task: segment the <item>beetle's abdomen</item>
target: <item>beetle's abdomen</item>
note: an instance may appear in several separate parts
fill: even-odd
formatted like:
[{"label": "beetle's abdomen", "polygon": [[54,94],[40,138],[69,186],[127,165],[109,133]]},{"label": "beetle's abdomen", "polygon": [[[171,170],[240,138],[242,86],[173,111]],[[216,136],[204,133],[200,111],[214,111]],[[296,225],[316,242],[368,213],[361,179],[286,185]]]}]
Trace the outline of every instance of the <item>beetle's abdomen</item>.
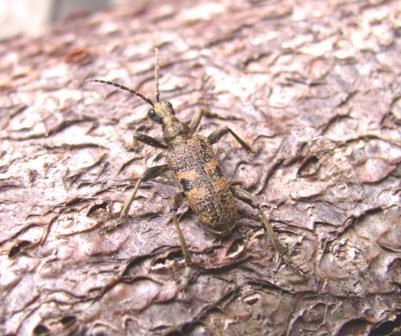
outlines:
[{"label": "beetle's abdomen", "polygon": [[236,208],[234,198],[231,192],[227,178],[223,175],[218,165],[217,160],[210,145],[205,138],[199,136],[195,136],[176,145],[168,151],[168,160],[170,165],[174,171],[177,179],[180,183],[190,206],[197,216],[199,221],[209,230],[217,234],[226,234],[235,226],[236,216]]}]

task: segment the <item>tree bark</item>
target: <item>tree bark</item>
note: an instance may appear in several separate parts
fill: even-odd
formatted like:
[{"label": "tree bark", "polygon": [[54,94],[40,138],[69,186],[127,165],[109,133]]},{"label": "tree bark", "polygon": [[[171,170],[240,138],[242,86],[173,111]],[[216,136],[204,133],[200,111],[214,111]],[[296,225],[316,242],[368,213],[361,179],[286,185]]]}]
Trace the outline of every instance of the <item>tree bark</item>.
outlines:
[{"label": "tree bark", "polygon": [[[400,4],[396,1],[212,1],[187,1],[149,2],[90,16],[78,15],[68,18],[37,39],[20,36],[0,43],[0,88],[1,124],[0,170],[1,322],[3,335],[330,335],[397,335],[401,328],[401,227],[400,223],[401,155]],[[240,217],[233,233],[221,239],[205,231],[185,205],[180,208],[180,223],[194,262],[192,280],[186,290],[179,289],[184,267],[177,236],[167,208],[179,188],[169,173],[141,186],[127,220],[118,222],[118,213],[144,168],[164,162],[159,150],[132,141],[136,131],[160,138],[162,129],[146,117],[148,108],[142,100],[117,89],[83,81],[93,77],[117,81],[154,98],[154,47],[159,48],[161,98],[172,102],[179,119],[188,121],[199,108],[209,109],[198,131],[205,136],[220,126],[228,126],[258,149],[255,155],[246,153],[230,135],[214,146],[224,173],[258,198],[295,265],[307,274],[303,277],[284,264],[264,231],[257,212],[238,201]]]}]

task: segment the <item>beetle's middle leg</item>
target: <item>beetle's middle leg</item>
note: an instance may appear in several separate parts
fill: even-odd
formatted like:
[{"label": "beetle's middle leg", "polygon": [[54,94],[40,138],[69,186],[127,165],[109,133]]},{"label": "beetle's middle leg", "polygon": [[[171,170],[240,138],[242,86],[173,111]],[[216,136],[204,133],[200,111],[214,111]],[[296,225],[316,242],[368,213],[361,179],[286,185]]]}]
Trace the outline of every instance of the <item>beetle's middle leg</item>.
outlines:
[{"label": "beetle's middle leg", "polygon": [[217,130],[211,133],[207,138],[210,144],[213,144],[219,141],[222,137],[228,133],[229,133],[234,136],[234,137],[247,152],[251,152],[254,153],[255,151],[252,147],[239,137],[231,128],[227,127],[223,127],[223,128]]},{"label": "beetle's middle leg", "polygon": [[124,206],[120,214],[120,219],[126,217],[128,213],[132,203],[134,200],[138,189],[140,184],[143,182],[150,180],[159,176],[170,169],[170,167],[166,164],[162,164],[164,165],[159,165],[151,167],[146,169],[138,180],[135,186],[133,191],[128,199],[124,205]]},{"label": "beetle's middle leg", "polygon": [[293,269],[299,274],[303,275],[303,272],[296,266],[294,264],[288,255],[287,249],[280,243],[276,234],[270,222],[264,213],[258,201],[254,196],[243,189],[237,186],[231,185],[230,188],[234,196],[238,199],[246,203],[255,209],[259,210],[259,214],[267,232],[270,237],[274,247],[279,253],[283,259],[285,263]]}]

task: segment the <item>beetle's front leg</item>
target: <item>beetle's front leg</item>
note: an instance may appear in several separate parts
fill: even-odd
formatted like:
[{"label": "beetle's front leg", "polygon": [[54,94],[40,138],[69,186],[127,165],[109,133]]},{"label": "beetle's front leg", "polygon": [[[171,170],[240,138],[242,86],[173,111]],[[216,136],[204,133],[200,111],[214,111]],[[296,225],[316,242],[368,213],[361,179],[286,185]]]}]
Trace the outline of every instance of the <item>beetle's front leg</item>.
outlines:
[{"label": "beetle's front leg", "polygon": [[174,225],[180,242],[181,248],[184,258],[185,263],[185,267],[184,280],[182,286],[185,290],[190,280],[191,274],[191,266],[192,262],[190,254],[188,250],[188,247],[181,229],[179,225],[176,213],[178,209],[181,205],[184,199],[184,194],[185,193],[181,192],[176,195],[174,199],[173,204],[170,208],[172,214],[171,219]]},{"label": "beetle's front leg", "polygon": [[151,146],[156,148],[167,149],[168,147],[163,141],[152,137],[142,133],[138,133],[133,136],[135,140],[137,140],[143,143]]},{"label": "beetle's front leg", "polygon": [[255,150],[248,144],[237,135],[231,128],[227,127],[223,127],[223,128],[217,130],[213,132],[208,136],[208,140],[210,144],[213,144],[219,141],[222,137],[228,133],[231,133],[234,137],[247,152],[250,152],[255,153]]},{"label": "beetle's front leg", "polygon": [[202,109],[198,111],[197,111],[193,117],[190,123],[189,127],[190,131],[189,132],[189,136],[192,136],[196,131],[206,111],[206,109]]},{"label": "beetle's front leg", "polygon": [[259,210],[259,214],[264,225],[265,229],[270,237],[273,244],[275,248],[279,253],[282,257],[285,263],[299,274],[303,275],[303,273],[292,261],[288,256],[288,252],[286,248],[280,243],[276,234],[270,222],[264,213],[259,203],[255,197],[251,194],[243,189],[237,186],[231,185],[230,188],[234,196],[238,199],[246,203],[255,209]]},{"label": "beetle's front leg", "polygon": [[120,219],[126,217],[128,213],[132,203],[134,200],[138,189],[140,184],[143,182],[150,180],[159,176],[170,169],[170,167],[166,164],[162,164],[164,165],[159,165],[151,167],[146,169],[138,180],[135,186],[133,191],[128,199],[124,205],[124,206],[120,214]]}]

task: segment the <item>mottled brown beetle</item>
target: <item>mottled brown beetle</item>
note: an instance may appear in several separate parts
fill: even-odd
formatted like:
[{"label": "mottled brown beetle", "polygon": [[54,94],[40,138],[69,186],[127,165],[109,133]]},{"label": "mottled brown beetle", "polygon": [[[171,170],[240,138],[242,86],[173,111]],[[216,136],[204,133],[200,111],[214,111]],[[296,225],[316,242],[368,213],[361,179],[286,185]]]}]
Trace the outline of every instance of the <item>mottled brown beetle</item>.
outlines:
[{"label": "mottled brown beetle", "polygon": [[181,192],[176,195],[171,209],[172,217],[180,242],[182,251],[188,271],[191,264],[191,258],[183,235],[178,223],[176,213],[185,197],[191,208],[204,228],[220,236],[227,235],[235,226],[237,211],[234,197],[241,200],[258,210],[262,221],[275,247],[288,265],[292,266],[292,262],[286,255],[286,250],[280,243],[269,221],[262,210],[256,198],[240,187],[230,184],[219,168],[217,160],[211,147],[229,132],[247,152],[253,152],[252,147],[245,142],[230,128],[224,127],[213,132],[207,137],[200,136],[195,134],[205,111],[201,110],[194,115],[189,125],[180,121],[176,117],[172,104],[167,101],[160,101],[160,95],[158,81],[159,64],[157,48],[156,51],[155,80],[155,90],[156,102],[135,91],[117,83],[96,79],[86,80],[110,85],[129,92],[140,97],[151,106],[147,116],[163,127],[163,139],[159,140],[144,134],[133,135],[135,139],[148,145],[167,150],[167,164],[158,165],[146,169],[137,182],[132,193],[126,202],[120,214],[120,218],[126,217],[139,187],[142,182],[153,179],[170,170],[173,171],[182,188]]}]

